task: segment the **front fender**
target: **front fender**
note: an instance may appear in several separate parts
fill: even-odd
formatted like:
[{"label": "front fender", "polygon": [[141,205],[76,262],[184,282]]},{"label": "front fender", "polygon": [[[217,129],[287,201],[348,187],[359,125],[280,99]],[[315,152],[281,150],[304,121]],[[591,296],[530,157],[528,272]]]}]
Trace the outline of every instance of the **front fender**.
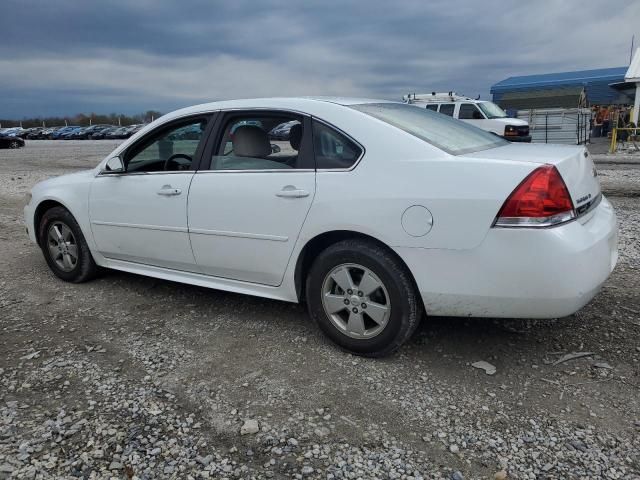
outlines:
[{"label": "front fender", "polygon": [[32,198],[30,204],[25,207],[25,221],[30,231],[30,237],[32,241],[36,241],[38,227],[36,223],[43,212],[43,207],[58,204],[68,210],[74,217],[78,223],[91,251],[95,252],[95,244],[91,230],[89,215],[89,194],[94,175],[93,170],[52,178],[39,183],[32,190]]}]

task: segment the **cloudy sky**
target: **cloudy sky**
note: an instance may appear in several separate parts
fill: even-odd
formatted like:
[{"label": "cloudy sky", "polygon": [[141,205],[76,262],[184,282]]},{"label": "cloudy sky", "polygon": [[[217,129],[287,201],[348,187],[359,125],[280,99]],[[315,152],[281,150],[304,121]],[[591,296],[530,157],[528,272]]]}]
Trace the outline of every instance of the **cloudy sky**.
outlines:
[{"label": "cloudy sky", "polygon": [[636,45],[640,44],[640,0],[585,1],[581,0],[494,1],[382,0],[332,2],[328,0],[291,1],[129,0],[3,0],[0,9],[0,118],[97,112],[135,113],[151,109],[166,111],[182,106],[220,99],[265,96],[314,95],[352,95],[395,99],[408,92],[452,90],[486,99],[491,85],[507,76],[627,65],[632,34],[636,33]]}]

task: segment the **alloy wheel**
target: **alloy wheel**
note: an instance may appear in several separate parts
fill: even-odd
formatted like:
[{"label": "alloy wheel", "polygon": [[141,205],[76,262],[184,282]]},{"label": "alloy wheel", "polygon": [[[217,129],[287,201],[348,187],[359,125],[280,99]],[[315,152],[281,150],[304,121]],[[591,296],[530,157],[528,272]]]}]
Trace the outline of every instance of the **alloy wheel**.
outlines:
[{"label": "alloy wheel", "polygon": [[59,221],[55,221],[49,226],[47,237],[47,243],[49,252],[51,257],[59,269],[65,272],[70,272],[76,267],[78,260],[78,245],[71,229],[64,223]]},{"label": "alloy wheel", "polygon": [[11,149],[15,149],[19,148],[20,144],[16,141],[11,141],[9,146],[10,146]]},{"label": "alloy wheel", "polygon": [[361,339],[373,338],[382,332],[389,320],[391,311],[391,304],[388,292],[383,282],[369,269],[359,264],[343,264],[336,267],[327,274],[323,282],[322,291],[322,303],[325,312],[334,326],[344,334],[352,338]]}]

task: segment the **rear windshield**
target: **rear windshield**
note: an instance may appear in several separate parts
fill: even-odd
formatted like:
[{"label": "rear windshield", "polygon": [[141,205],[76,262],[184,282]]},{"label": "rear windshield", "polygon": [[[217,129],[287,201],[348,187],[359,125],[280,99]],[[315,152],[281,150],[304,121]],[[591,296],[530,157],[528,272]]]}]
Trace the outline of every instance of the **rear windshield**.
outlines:
[{"label": "rear windshield", "polygon": [[509,143],[500,137],[463,122],[429,110],[410,105],[397,103],[371,103],[365,104],[350,105],[355,109],[385,122],[419,138],[453,155],[457,155],[489,149],[504,145]]}]

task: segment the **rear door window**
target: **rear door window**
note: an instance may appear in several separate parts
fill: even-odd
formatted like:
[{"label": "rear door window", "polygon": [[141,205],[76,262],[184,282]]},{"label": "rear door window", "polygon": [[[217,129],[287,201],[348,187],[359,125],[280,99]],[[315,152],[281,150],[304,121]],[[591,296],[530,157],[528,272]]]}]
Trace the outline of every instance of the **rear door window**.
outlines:
[{"label": "rear door window", "polygon": [[244,114],[236,114],[228,115],[220,141],[213,153],[210,166],[210,170],[287,170],[305,168],[303,142],[304,134],[303,119],[300,115],[283,112],[264,113],[260,112],[248,112]]},{"label": "rear door window", "polygon": [[428,104],[426,107],[428,110],[437,111],[438,109],[438,104]]}]

